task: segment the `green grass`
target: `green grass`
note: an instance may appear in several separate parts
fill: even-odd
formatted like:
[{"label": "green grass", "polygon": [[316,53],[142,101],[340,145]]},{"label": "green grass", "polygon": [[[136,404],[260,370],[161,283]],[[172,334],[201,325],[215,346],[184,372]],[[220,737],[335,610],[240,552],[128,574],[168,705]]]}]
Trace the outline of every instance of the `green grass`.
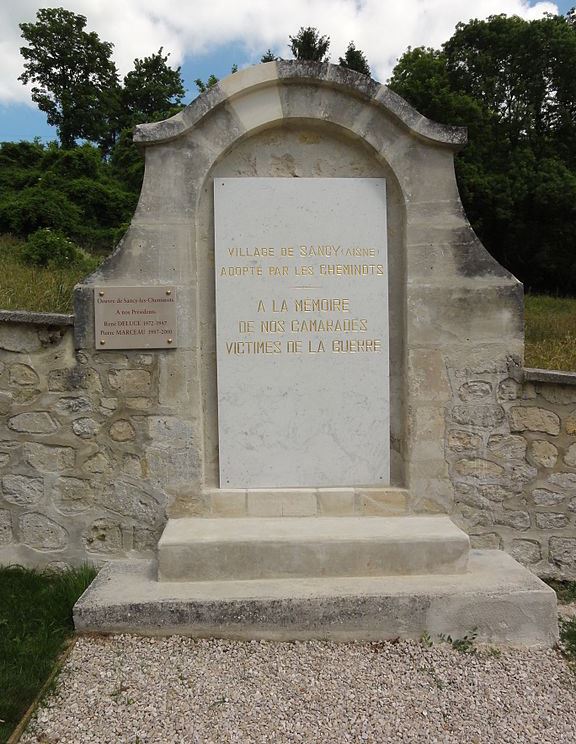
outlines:
[{"label": "green grass", "polygon": [[86,566],[61,572],[42,572],[12,566],[0,568],[0,742],[5,742],[48,678],[67,639],[73,634],[72,607],[76,601],[97,573],[93,567]]},{"label": "green grass", "polygon": [[576,581],[565,581],[550,579],[546,579],[545,582],[556,592],[559,604],[566,604],[576,602]]},{"label": "green grass", "polygon": [[17,259],[23,243],[19,239],[4,235],[0,237],[0,309],[60,313],[71,313],[73,308],[73,287],[90,272],[90,268],[95,268],[98,262],[94,260],[94,267],[45,268],[24,265]]},{"label": "green grass", "polygon": [[576,371],[576,299],[534,295],[526,295],[525,303],[526,337],[525,360],[526,367],[530,367],[570,371]]}]

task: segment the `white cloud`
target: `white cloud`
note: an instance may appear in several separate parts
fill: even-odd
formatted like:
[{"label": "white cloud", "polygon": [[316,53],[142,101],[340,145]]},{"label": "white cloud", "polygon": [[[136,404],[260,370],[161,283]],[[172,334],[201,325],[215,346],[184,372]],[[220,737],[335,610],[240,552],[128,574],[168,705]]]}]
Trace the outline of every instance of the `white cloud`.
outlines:
[{"label": "white cloud", "polygon": [[[387,0],[292,0],[291,4],[262,0],[166,0],[161,3],[156,0],[71,0],[65,5],[68,9],[88,17],[88,30],[95,30],[102,39],[114,43],[114,57],[122,75],[129,70],[134,58],[151,54],[161,46],[171,53],[170,62],[178,66],[186,56],[199,55],[219,45],[240,41],[246,45],[248,55],[258,62],[260,54],[270,46],[278,54],[288,56],[287,38],[302,26],[314,26],[331,37],[331,53],[333,61],[343,54],[350,39],[367,54],[375,78],[385,81],[398,57],[410,46],[437,46],[450,37],[457,22],[502,13],[531,19],[559,11],[556,4],[547,1],[530,3],[526,0],[477,0],[472,4],[463,0],[404,0],[398,3]],[[36,0],[4,0],[0,6],[0,102],[30,102],[29,93],[17,79],[23,69],[19,49],[22,44],[18,23],[34,20],[37,8],[59,6],[59,0],[40,2]]]}]

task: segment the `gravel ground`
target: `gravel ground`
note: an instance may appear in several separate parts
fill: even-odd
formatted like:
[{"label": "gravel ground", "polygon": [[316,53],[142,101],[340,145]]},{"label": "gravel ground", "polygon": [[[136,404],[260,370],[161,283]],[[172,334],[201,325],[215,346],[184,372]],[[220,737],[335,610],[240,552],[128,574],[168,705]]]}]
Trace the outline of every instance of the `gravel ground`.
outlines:
[{"label": "gravel ground", "polygon": [[28,744],[82,744],[86,742],[174,743],[277,742],[406,742],[470,744],[526,742],[575,744],[576,738],[576,678],[556,651],[480,650],[475,654],[458,653],[447,642],[429,647],[417,642],[348,643],[308,642],[285,643],[196,640],[180,637],[150,639],[124,635],[110,638],[80,638],[64,668],[55,694],[49,697],[21,741]]}]

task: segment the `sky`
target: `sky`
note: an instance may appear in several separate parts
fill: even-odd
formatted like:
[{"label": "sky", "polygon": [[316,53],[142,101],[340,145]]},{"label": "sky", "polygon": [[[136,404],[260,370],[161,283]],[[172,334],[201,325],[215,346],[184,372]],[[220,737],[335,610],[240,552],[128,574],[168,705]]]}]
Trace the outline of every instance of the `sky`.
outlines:
[{"label": "sky", "polygon": [[189,103],[198,93],[193,81],[199,77],[205,81],[212,72],[220,78],[228,75],[234,63],[241,68],[259,62],[262,54],[270,47],[277,56],[289,58],[288,37],[295,34],[301,26],[314,26],[331,39],[330,57],[336,63],[351,40],[367,55],[374,79],[386,82],[396,61],[409,46],[439,46],[451,36],[457,23],[501,13],[534,19],[548,13],[565,13],[575,4],[576,0],[474,0],[359,0],[292,0],[289,4],[275,0],[173,0],[60,0],[41,2],[34,0],[0,0],[0,141],[30,140],[38,136],[43,142],[56,138],[55,130],[47,125],[45,116],[31,101],[29,89],[17,80],[23,69],[19,49],[23,44],[18,23],[34,22],[38,8],[61,6],[87,18],[86,30],[97,32],[101,39],[114,43],[114,59],[122,76],[131,69],[134,59],[150,55],[162,47],[169,53],[171,66],[181,66],[187,93],[184,102]]}]

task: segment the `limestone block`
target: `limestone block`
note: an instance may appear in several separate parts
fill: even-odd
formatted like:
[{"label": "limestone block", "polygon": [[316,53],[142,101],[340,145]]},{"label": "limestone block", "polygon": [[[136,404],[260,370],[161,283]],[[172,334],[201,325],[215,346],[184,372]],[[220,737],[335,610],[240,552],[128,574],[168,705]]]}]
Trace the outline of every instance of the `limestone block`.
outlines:
[{"label": "limestone block", "polygon": [[12,520],[10,512],[5,509],[0,509],[0,545],[6,545],[13,542],[13,537]]},{"label": "limestone block", "polygon": [[553,506],[562,502],[566,497],[565,493],[560,493],[541,488],[533,490],[532,497],[535,504],[541,506]]},{"label": "limestone block", "polygon": [[118,481],[94,496],[95,501],[106,508],[119,514],[134,519],[136,523],[144,525],[155,525],[165,520],[163,496],[145,483],[138,484],[122,481]]},{"label": "limestone block", "polygon": [[58,413],[65,414],[82,414],[90,412],[92,409],[92,403],[89,398],[81,396],[75,397],[61,397],[56,404],[55,408]]},{"label": "limestone block", "polygon": [[354,490],[350,488],[344,488],[342,489],[322,489],[317,493],[318,514],[328,516],[349,516],[354,513],[355,503],[355,497]]},{"label": "limestone block", "polygon": [[39,385],[40,378],[34,369],[28,365],[20,363],[14,363],[9,368],[9,381],[11,385],[25,387],[33,387]]},{"label": "limestone block", "polygon": [[27,433],[40,434],[45,434],[54,432],[58,427],[57,423],[48,412],[42,411],[35,411],[18,414],[11,417],[8,421],[8,427],[14,431]]},{"label": "limestone block", "polygon": [[394,516],[405,515],[408,509],[407,492],[400,489],[355,489],[355,513],[367,516]]},{"label": "limestone block", "polygon": [[294,489],[289,493],[272,490],[262,490],[247,492],[247,510],[248,516],[257,517],[291,516],[315,516],[317,509],[316,497],[314,490]]},{"label": "limestone block", "polygon": [[560,420],[557,414],[551,411],[541,408],[533,406],[515,406],[510,409],[509,414],[510,427],[512,431],[531,431],[544,432],[554,436],[560,434]]},{"label": "limestone block", "polygon": [[99,474],[110,473],[112,469],[110,460],[103,452],[98,452],[90,457],[84,462],[83,468],[87,473]]},{"label": "limestone block", "polygon": [[514,400],[520,397],[522,389],[522,387],[518,382],[511,378],[501,381],[498,387],[497,396],[498,400],[502,402],[507,401]]},{"label": "limestone block", "polygon": [[482,533],[480,534],[474,534],[470,535],[470,542],[473,549],[492,549],[496,550],[501,549],[502,540],[498,534],[494,533]]},{"label": "limestone block", "polygon": [[550,560],[554,563],[561,569],[576,569],[576,538],[564,537],[551,537],[549,541],[549,550]]},{"label": "limestone block", "polygon": [[492,387],[491,383],[479,380],[475,380],[464,383],[459,389],[458,393],[461,400],[466,402],[482,400],[490,397],[492,391]]},{"label": "limestone block", "polygon": [[496,434],[490,436],[488,440],[488,448],[490,452],[499,457],[507,460],[524,459],[526,454],[527,444],[526,440],[522,437],[518,435],[508,435]]},{"label": "limestone block", "polygon": [[449,430],[447,437],[447,444],[448,448],[456,452],[470,451],[478,449],[482,446],[482,439],[480,435],[471,432],[460,430]]},{"label": "limestone block", "polygon": [[547,480],[547,483],[570,492],[576,491],[576,474],[567,472],[558,472],[550,475]]},{"label": "limestone block", "polygon": [[535,513],[535,522],[537,527],[541,529],[551,530],[552,529],[561,529],[567,526],[569,521],[568,516],[562,513],[540,512]]},{"label": "limestone block", "polygon": [[68,543],[68,536],[66,530],[60,525],[51,519],[40,513],[28,513],[19,518],[19,533],[20,539],[24,544],[37,549],[44,549],[48,550],[65,548]]},{"label": "limestone block", "polygon": [[510,552],[513,557],[521,563],[525,565],[537,563],[542,557],[540,544],[536,540],[520,539],[512,540]]},{"label": "limestone block", "polygon": [[424,350],[416,349],[409,352],[409,369],[412,392],[415,400],[431,401],[438,400],[448,400],[450,393],[445,361],[441,352],[434,350]]},{"label": "limestone block", "polygon": [[576,467],[576,443],[573,443],[568,449],[564,457],[564,461],[568,466],[572,467]]},{"label": "limestone block", "polygon": [[0,323],[0,349],[12,352],[30,353],[41,349],[42,345],[39,337],[37,328],[31,325]]},{"label": "limestone block", "polygon": [[524,511],[510,511],[508,512],[504,511],[495,515],[495,522],[498,524],[522,531],[527,530],[530,526],[530,516],[528,512]]},{"label": "limestone block", "polygon": [[7,502],[21,506],[31,505],[37,503],[44,496],[44,485],[42,479],[23,475],[7,475],[2,478],[2,490],[4,498]]},{"label": "limestone block", "polygon": [[565,421],[565,430],[568,435],[576,435],[576,413],[573,413],[568,416]]},{"label": "limestone block", "polygon": [[498,405],[463,405],[455,405],[451,413],[452,420],[461,425],[471,425],[486,428],[494,428],[501,424],[504,420],[505,416],[503,408]]},{"label": "limestone block", "polygon": [[[545,468],[553,468],[557,462],[558,456],[558,450],[556,446],[546,440],[535,440],[530,443],[529,453],[530,459],[537,466]],[[574,453],[576,457],[576,448]]]},{"label": "limestone block", "polygon": [[74,420],[72,423],[72,429],[75,435],[83,439],[90,439],[97,435],[100,428],[100,423],[89,417],[82,417]]},{"label": "limestone block", "polygon": [[102,518],[94,521],[91,525],[83,534],[83,541],[87,551],[102,554],[113,554],[122,552],[122,533],[119,525],[111,520]]},{"label": "limestone block", "polygon": [[478,458],[472,458],[470,459],[462,459],[457,461],[454,466],[455,471],[462,476],[468,476],[478,478],[489,478],[496,477],[503,474],[504,470],[501,466],[490,461]]},{"label": "limestone block", "polygon": [[64,514],[74,514],[82,512],[94,505],[92,487],[89,480],[72,477],[59,477],[52,487],[52,495],[54,504],[57,509]]},{"label": "limestone block", "polygon": [[241,490],[235,491],[229,490],[221,493],[213,492],[210,497],[210,512],[212,516],[231,517],[241,517],[246,516],[247,511],[246,498],[246,490]]},{"label": "limestone block", "polygon": [[135,438],[136,434],[134,427],[128,420],[121,419],[114,422],[110,428],[110,436],[114,441],[121,442],[131,441]]},{"label": "limestone block", "polygon": [[75,460],[75,452],[73,448],[53,445],[46,445],[35,443],[26,443],[24,446],[24,457],[27,463],[39,471],[52,472],[57,472],[74,466]]},{"label": "limestone block", "polygon": [[145,396],[149,395],[152,381],[151,372],[147,370],[139,369],[114,369],[109,371],[108,376],[108,381],[111,388],[126,396]]},{"label": "limestone block", "polygon": [[77,366],[69,368],[53,370],[48,373],[48,390],[55,392],[67,392],[80,389],[90,392],[102,392],[102,386],[100,378],[97,371],[91,368]]}]

